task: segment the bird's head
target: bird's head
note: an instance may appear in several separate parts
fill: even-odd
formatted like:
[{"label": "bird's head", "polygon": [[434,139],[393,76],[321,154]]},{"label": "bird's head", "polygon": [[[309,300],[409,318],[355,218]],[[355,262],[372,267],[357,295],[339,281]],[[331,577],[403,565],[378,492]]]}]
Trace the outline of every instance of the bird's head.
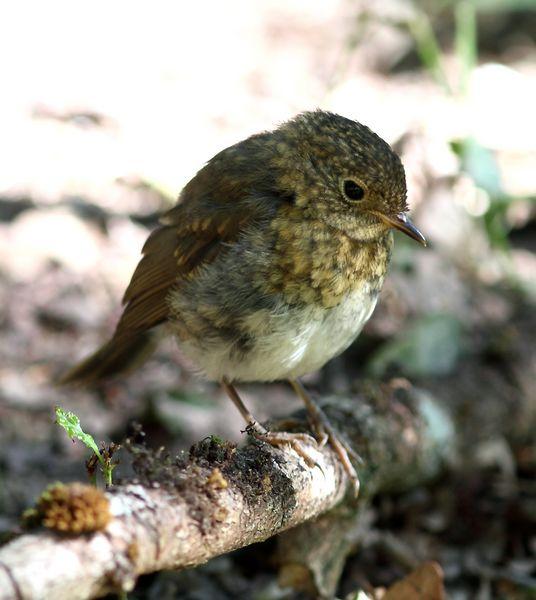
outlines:
[{"label": "bird's head", "polygon": [[295,204],[309,216],[320,220],[332,227],[359,241],[372,241],[385,235],[389,229],[396,228],[426,246],[426,239],[407,216],[406,187],[404,168],[399,158],[386,142],[364,125],[338,115],[324,111],[304,112],[282,125],[267,137],[274,151],[271,161],[277,172],[278,186],[293,197]]}]

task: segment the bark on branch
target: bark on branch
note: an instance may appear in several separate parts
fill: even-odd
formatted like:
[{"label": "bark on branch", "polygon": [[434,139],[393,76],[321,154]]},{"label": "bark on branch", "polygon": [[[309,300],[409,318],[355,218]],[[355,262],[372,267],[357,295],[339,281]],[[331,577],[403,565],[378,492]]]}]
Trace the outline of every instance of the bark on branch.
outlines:
[{"label": "bark on branch", "polygon": [[221,554],[262,540],[319,516],[343,501],[353,507],[380,490],[403,489],[436,475],[446,454],[454,446],[454,428],[451,418],[431,396],[415,388],[396,386],[370,389],[359,397],[325,399],[323,407],[331,421],[347,438],[364,461],[359,468],[361,495],[357,501],[348,494],[346,477],[330,448],[309,449],[318,464],[310,469],[291,449],[279,450],[262,443],[252,442],[240,449],[208,439],[193,447],[188,458],[174,461],[142,451],[135,458],[140,480],[116,486],[106,493],[113,518],[102,532],[69,537],[48,531],[26,534],[0,548],[0,600],[53,598],[57,600],[94,598],[109,592],[132,589],[139,575],[160,570],[193,567]]}]

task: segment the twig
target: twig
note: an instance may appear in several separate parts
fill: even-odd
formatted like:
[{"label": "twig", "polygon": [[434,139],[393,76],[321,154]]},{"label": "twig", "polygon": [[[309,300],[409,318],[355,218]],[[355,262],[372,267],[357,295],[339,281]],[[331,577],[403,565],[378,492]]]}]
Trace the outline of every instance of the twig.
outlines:
[{"label": "twig", "polygon": [[[253,442],[241,449],[209,439],[195,446],[187,459],[172,462],[144,451],[135,458],[140,480],[117,486],[107,493],[112,519],[102,532],[70,537],[47,531],[23,535],[0,549],[0,600],[53,598],[57,600],[93,598],[116,590],[132,590],[139,575],[160,570],[191,567],[205,562],[213,557],[267,538],[320,515],[340,503],[345,497],[347,482],[345,474],[329,447],[309,449],[318,464],[313,468],[308,468],[294,451],[275,449],[263,443]],[[448,417],[432,399],[414,388],[372,390],[368,397],[327,399],[322,405],[331,421],[350,441],[365,462],[360,471],[363,499],[380,490],[406,488],[437,473],[443,457],[453,442],[453,431]],[[355,501],[349,493],[344,502],[353,510],[364,500]]]}]

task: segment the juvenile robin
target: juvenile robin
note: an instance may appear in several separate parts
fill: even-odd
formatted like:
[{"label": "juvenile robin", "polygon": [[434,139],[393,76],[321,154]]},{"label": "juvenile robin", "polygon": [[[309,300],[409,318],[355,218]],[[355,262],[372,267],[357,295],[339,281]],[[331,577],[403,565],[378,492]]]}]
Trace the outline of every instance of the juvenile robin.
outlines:
[{"label": "juvenile robin", "polygon": [[94,354],[67,373],[62,382],[91,383],[113,376],[136,364],[146,355],[155,332],[162,329],[176,337],[184,354],[207,379],[219,381],[256,436],[274,445],[290,443],[310,464],[311,460],[303,448],[310,435],[267,431],[258,424],[239,397],[234,382],[288,380],[307,407],[318,440],[331,443],[352,480],[358,479],[342,442],[297,379],[318,369],[353,343],[373,311],[390,261],[393,227],[425,245],[425,238],[407,217],[405,173],[401,161],[388,144],[366,126],[333,113],[318,110],[301,114],[272,131],[256,134],[220,152],[209,161],[183,189],[176,205],[162,217],[160,226],[150,234],[123,300],[125,308],[111,339]]}]

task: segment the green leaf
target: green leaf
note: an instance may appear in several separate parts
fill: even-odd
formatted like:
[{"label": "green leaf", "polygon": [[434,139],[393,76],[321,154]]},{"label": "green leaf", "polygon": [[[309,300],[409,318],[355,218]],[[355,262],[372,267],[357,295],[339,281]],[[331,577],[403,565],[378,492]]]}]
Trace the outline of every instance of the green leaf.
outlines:
[{"label": "green leaf", "polygon": [[181,402],[189,405],[204,408],[214,408],[214,401],[209,398],[205,395],[199,393],[191,392],[185,392],[178,390],[171,390],[167,392],[168,397],[177,402]]},{"label": "green leaf", "polygon": [[486,11],[491,11],[499,13],[504,12],[511,12],[534,9],[534,0],[473,0],[476,9],[483,12]]},{"label": "green leaf", "polygon": [[477,63],[477,56],[478,52],[477,41],[477,30],[474,0],[461,0],[456,4],[454,9],[456,26],[455,31],[455,47],[457,56],[461,67],[460,82],[460,93],[466,93],[469,85],[471,74]]},{"label": "green leaf", "polygon": [[410,328],[402,332],[396,337],[382,346],[372,358],[369,364],[369,368],[374,376],[379,377],[394,367],[401,371],[404,376],[421,377],[433,375],[445,375],[452,372],[461,354],[461,327],[459,322],[453,315],[438,313],[423,318],[418,321]]},{"label": "green leaf", "polygon": [[492,151],[484,147],[472,138],[467,138],[460,141],[452,143],[453,150],[460,156],[462,163],[462,168],[473,180],[477,186],[487,192],[492,199],[504,197],[499,167]]},{"label": "green leaf", "polygon": [[415,17],[407,23],[409,31],[415,42],[417,51],[421,61],[425,67],[438,84],[442,85],[446,93],[450,94],[451,90],[443,67],[442,54],[440,47],[433,29],[431,21],[427,14],[423,12],[418,12]]},{"label": "green leaf", "polygon": [[98,456],[102,464],[103,460],[99,449],[92,436],[84,432],[81,427],[79,417],[72,412],[66,411],[57,405],[55,408],[56,420],[55,422],[65,430],[68,436],[72,439],[77,439],[84,443],[89,448]]}]

